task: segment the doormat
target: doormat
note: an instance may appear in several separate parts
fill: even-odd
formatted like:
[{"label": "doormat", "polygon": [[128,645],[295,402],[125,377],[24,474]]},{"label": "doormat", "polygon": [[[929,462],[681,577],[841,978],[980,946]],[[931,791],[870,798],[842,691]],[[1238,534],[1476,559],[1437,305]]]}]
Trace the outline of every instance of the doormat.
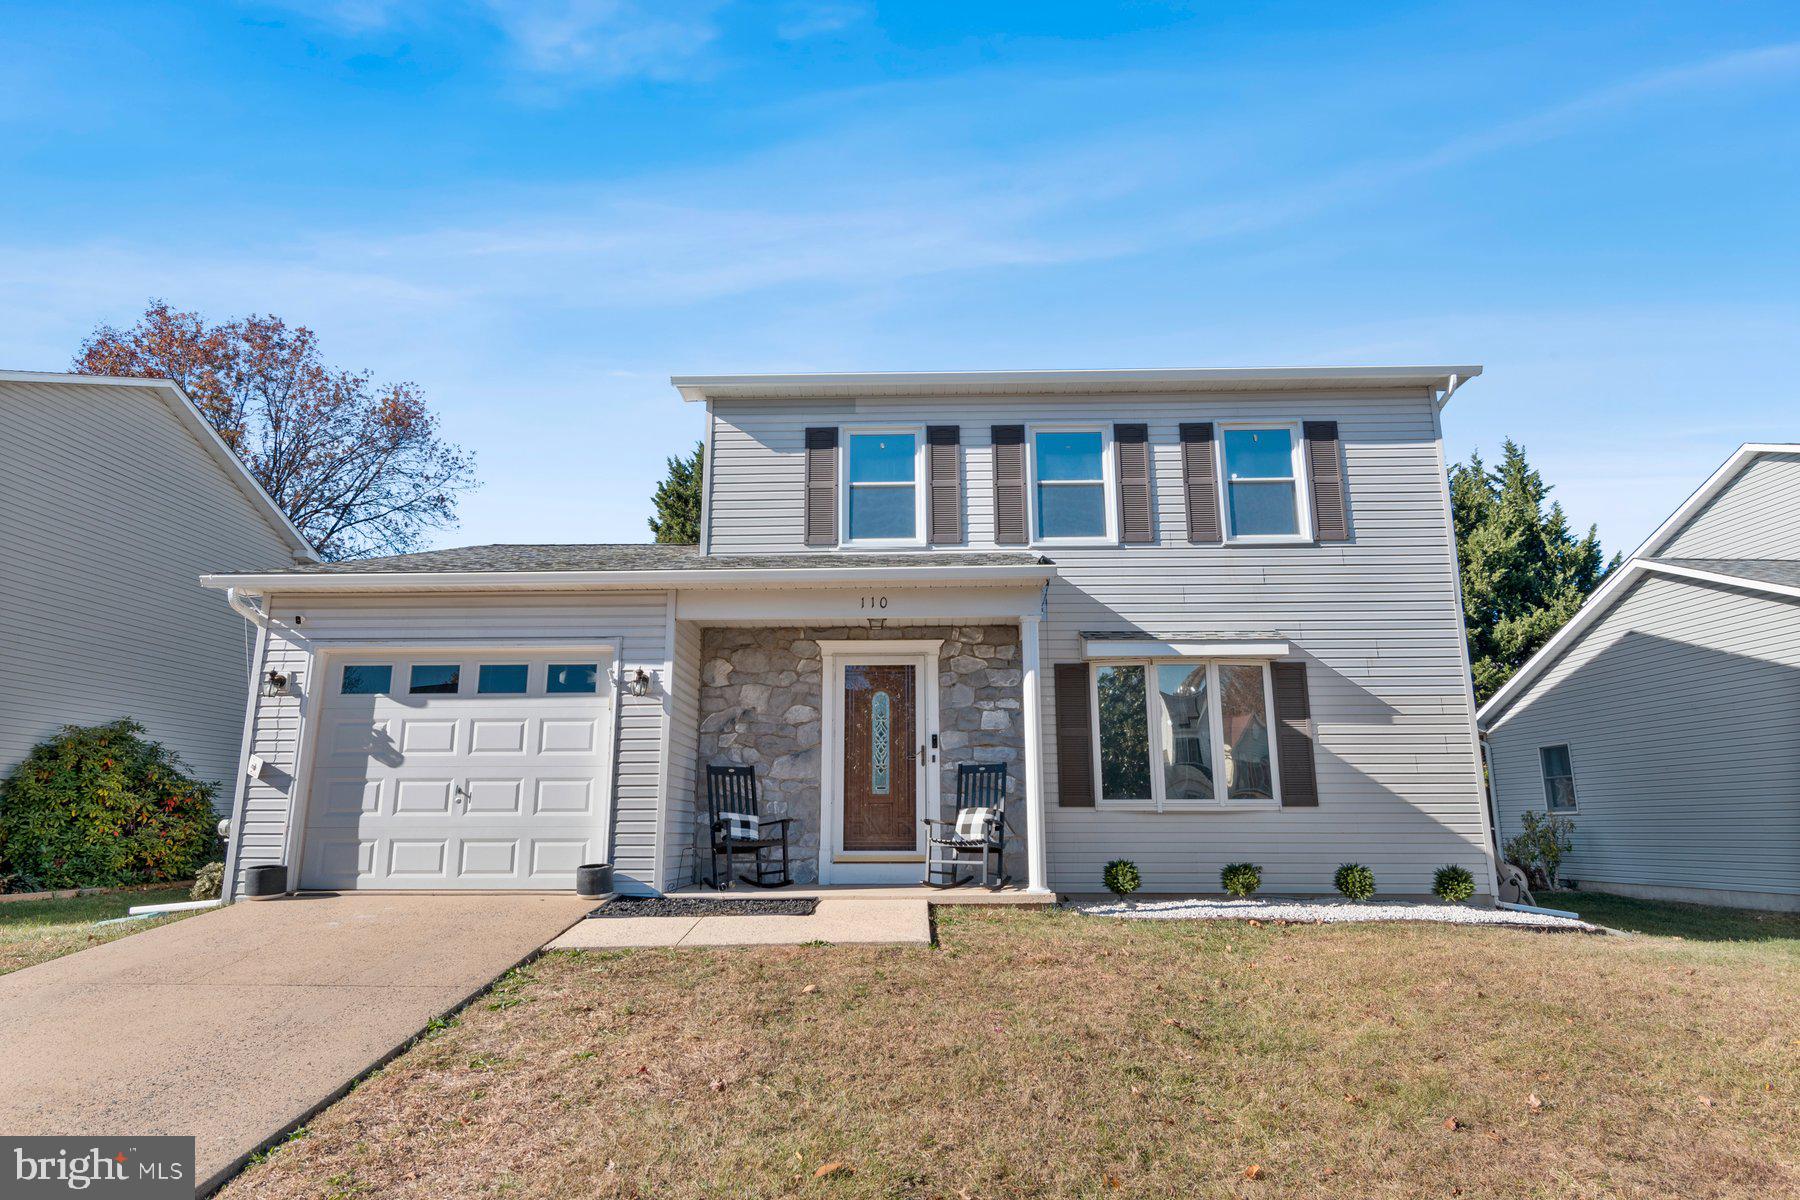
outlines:
[{"label": "doormat", "polygon": [[590,919],[637,917],[758,916],[805,916],[814,913],[818,902],[816,898],[755,899],[734,900],[706,898],[656,897],[623,897],[617,897],[588,914]]}]

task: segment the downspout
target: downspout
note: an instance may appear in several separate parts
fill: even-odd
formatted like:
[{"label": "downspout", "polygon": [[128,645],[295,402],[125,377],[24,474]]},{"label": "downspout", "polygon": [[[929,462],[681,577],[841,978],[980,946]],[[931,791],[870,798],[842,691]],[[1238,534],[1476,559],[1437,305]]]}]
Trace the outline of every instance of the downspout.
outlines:
[{"label": "downspout", "polygon": [[1459,376],[1455,374],[1448,375],[1447,385],[1442,395],[1436,402],[1437,409],[1441,412],[1447,405],[1454,394],[1465,381]]},{"label": "downspout", "polygon": [[266,614],[246,601],[246,594],[233,586],[225,590],[228,605],[256,628],[255,650],[248,674],[248,694],[232,809],[227,836],[226,856],[221,891],[221,901],[229,905],[235,898],[238,854],[248,787],[248,763],[258,705],[261,669],[267,651],[268,625]]}]

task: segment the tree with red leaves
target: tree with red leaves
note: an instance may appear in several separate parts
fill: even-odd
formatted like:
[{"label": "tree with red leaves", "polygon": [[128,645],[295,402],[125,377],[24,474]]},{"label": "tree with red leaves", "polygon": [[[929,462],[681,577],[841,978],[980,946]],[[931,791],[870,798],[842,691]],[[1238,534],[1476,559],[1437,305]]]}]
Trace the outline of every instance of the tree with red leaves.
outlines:
[{"label": "tree with red leaves", "polygon": [[182,387],[249,470],[326,560],[415,550],[430,530],[455,525],[458,496],[476,486],[473,455],[439,437],[436,420],[417,385],[406,382],[376,385],[370,372],[343,371],[324,364],[314,332],[271,315],[253,315],[210,326],[202,316],[153,299],[135,326],[125,330],[102,324],[83,343],[71,368],[78,373],[171,379]]}]

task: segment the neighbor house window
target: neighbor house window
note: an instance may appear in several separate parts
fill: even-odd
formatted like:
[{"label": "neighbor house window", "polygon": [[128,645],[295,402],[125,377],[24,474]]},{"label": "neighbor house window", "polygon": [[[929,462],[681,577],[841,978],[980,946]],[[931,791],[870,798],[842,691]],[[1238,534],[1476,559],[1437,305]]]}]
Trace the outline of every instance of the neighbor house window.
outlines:
[{"label": "neighbor house window", "polygon": [[351,695],[385,694],[391,690],[392,667],[388,665],[375,665],[353,664],[344,666],[341,682],[340,694]]},{"label": "neighbor house window", "polygon": [[848,541],[915,541],[919,536],[918,435],[911,432],[852,432],[847,439],[846,528]]},{"label": "neighbor house window", "polygon": [[597,691],[597,664],[552,664],[547,669],[546,691],[550,693],[593,693]]},{"label": "neighbor house window", "polygon": [[1296,454],[1297,438],[1290,427],[1250,428],[1225,428],[1223,432],[1225,495],[1231,538],[1239,539],[1299,537],[1302,533]]},{"label": "neighbor house window", "polygon": [[460,667],[456,665],[436,665],[418,664],[411,668],[409,690],[410,694],[454,694],[459,691]]},{"label": "neighbor house window", "polygon": [[1566,744],[1540,747],[1540,756],[1548,812],[1571,812],[1576,810],[1577,804],[1570,751]]},{"label": "neighbor house window", "polygon": [[479,667],[477,692],[481,694],[524,694],[527,690],[528,666],[524,664],[484,664]]},{"label": "neighbor house window", "polygon": [[1108,533],[1108,514],[1104,435],[1099,429],[1078,430],[1038,430],[1033,433],[1034,495],[1037,540],[1048,541],[1068,539],[1104,539]]},{"label": "neighbor house window", "polygon": [[1093,669],[1101,805],[1175,810],[1184,808],[1272,806],[1278,795],[1272,747],[1270,678],[1267,663],[1191,660],[1106,663]]}]

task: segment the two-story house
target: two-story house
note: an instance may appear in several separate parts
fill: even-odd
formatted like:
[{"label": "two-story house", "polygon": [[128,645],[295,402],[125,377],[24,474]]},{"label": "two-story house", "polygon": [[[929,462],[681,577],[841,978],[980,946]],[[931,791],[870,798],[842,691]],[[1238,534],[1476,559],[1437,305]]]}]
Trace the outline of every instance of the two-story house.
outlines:
[{"label": "two-story house", "polygon": [[1215,891],[1223,863],[1258,861],[1271,893],[1327,893],[1340,862],[1370,864],[1385,895],[1424,895],[1436,867],[1463,864],[1491,895],[1493,882],[1440,433],[1440,410],[1476,367],[877,374],[675,378],[683,399],[705,406],[705,492],[700,545],[497,545],[206,579],[259,621],[258,693],[247,731],[232,866],[283,861],[298,888],[564,888],[582,861],[612,861],[625,891],[677,890],[697,879],[707,763],[755,765],[768,811],[793,817],[797,878],[829,884],[917,882],[923,870],[922,820],[948,803],[958,762],[1007,762],[1011,776],[1009,874],[1034,891],[1095,892],[1109,859],[1134,859],[1149,891]]}]

